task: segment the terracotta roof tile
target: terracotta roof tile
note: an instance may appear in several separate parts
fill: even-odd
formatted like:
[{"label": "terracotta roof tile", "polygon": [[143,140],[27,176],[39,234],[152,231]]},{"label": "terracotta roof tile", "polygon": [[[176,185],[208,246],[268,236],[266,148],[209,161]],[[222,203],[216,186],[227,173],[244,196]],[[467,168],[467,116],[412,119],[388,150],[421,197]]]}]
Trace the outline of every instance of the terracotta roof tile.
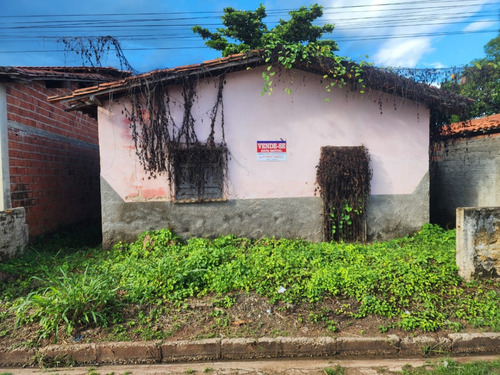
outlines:
[{"label": "terracotta roof tile", "polygon": [[48,79],[61,80],[71,80],[96,82],[103,81],[108,81],[130,76],[131,72],[122,71],[109,67],[30,67],[8,66],[0,66],[0,80],[44,80]]},{"label": "terracotta roof tile", "polygon": [[192,64],[171,68],[160,69],[137,75],[128,77],[114,82],[102,83],[96,86],[75,90],[72,94],[47,98],[50,101],[67,100],[78,99],[85,95],[100,94],[104,91],[124,90],[129,84],[140,83],[142,79],[158,75],[165,77],[175,76],[176,74],[194,72],[200,72],[207,68],[215,67],[233,62],[242,62],[242,66],[249,57],[259,57],[259,53],[254,51],[245,54],[241,53],[241,54],[232,55],[227,57],[204,61],[203,63]]},{"label": "terracotta roof tile", "polygon": [[494,114],[494,115],[466,121],[454,123],[444,127],[441,133],[443,135],[456,135],[460,134],[481,133],[485,133],[495,131],[500,131],[500,114]]},{"label": "terracotta roof tile", "polygon": [[[130,88],[141,85],[149,77],[157,77],[165,81],[174,81],[183,76],[194,74],[200,76],[216,74],[222,70],[241,70],[248,66],[256,66],[265,64],[261,51],[248,51],[250,52],[237,54],[205,61],[201,63],[181,66],[173,68],[162,69],[124,78],[118,81],[102,84],[92,87],[77,90],[68,95],[50,97],[48,101],[70,101],[73,108],[79,108],[90,102],[89,97],[93,95],[106,95],[111,92],[121,93]],[[437,88],[417,83],[406,78],[400,77],[392,73],[381,70],[374,67],[365,67],[365,79],[366,85],[377,90],[384,91],[398,96],[400,80],[405,80],[404,85],[410,99],[425,103],[430,107],[438,110],[449,109],[454,113],[458,113],[472,103],[469,99],[457,96],[453,108],[442,96],[442,92]],[[324,68],[321,64],[316,66],[306,67],[309,72],[324,75]],[[386,83],[389,79],[391,84]]]}]

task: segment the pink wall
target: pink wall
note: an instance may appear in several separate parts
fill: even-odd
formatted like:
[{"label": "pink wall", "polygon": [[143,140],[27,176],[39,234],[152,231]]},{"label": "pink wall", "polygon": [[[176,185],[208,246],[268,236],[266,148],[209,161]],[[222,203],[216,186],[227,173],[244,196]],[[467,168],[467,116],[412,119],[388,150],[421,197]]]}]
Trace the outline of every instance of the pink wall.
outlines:
[{"label": "pink wall", "polygon": [[[371,155],[373,172],[372,194],[411,194],[428,172],[429,109],[421,104],[373,91],[362,95],[343,88],[336,88],[327,94],[320,76],[296,71],[291,95],[284,94],[284,89],[290,82],[285,72],[282,82],[275,82],[274,94],[261,96],[263,84],[261,70],[257,69],[227,75],[224,91],[225,133],[230,156],[229,165],[229,185],[227,195],[229,199],[304,197],[314,196],[316,166],[319,160],[321,146],[356,146],[364,144]],[[122,104],[110,104],[99,108],[99,132],[101,159],[101,175],[124,200],[131,201],[156,200],[169,200],[169,187],[165,175],[154,179],[148,179],[136,157],[127,122],[122,113]],[[199,139],[203,140],[208,136],[210,111],[215,102],[216,88],[214,82],[210,81],[198,87],[198,100],[193,107],[193,115],[197,122]],[[257,161],[256,141],[272,141],[280,139],[287,140],[287,152],[286,161],[270,162]],[[179,91],[171,90],[172,108],[178,108],[174,113],[177,123],[181,122],[182,97]],[[330,103],[324,100],[328,95]],[[381,113],[379,101],[383,104]]]}]

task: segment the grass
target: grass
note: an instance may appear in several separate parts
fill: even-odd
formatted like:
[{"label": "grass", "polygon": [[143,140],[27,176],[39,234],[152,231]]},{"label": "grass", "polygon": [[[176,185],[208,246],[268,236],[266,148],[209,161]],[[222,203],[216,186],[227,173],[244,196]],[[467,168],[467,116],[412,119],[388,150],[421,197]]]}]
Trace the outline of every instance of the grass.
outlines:
[{"label": "grass", "polygon": [[[61,328],[68,335],[86,327],[105,327],[122,323],[128,329],[136,329],[141,339],[161,339],[173,333],[154,331],[153,323],[165,316],[176,316],[169,306],[181,306],[191,297],[214,296],[214,318],[223,326],[229,324],[223,313],[235,303],[234,293],[252,292],[265,297],[272,304],[320,304],[325,298],[351,299],[357,303],[340,305],[335,311],[308,314],[304,320],[328,325],[333,333],[338,329],[332,316],[342,315],[357,319],[373,315],[390,319],[391,324],[379,326],[379,331],[384,333],[393,328],[413,331],[460,330],[468,326],[500,331],[500,286],[498,281],[487,280],[464,283],[459,276],[455,261],[455,232],[427,224],[413,236],[374,244],[312,243],[300,240],[262,238],[257,240],[225,236],[213,240],[193,238],[184,242],[168,230],[144,232],[133,244],[118,243],[111,251],[104,251],[96,245],[96,234],[60,235],[42,240],[25,256],[0,265],[0,270],[16,280],[0,284],[0,332],[2,336],[15,335],[16,331],[2,323],[14,314],[18,325],[33,325],[38,331],[38,337],[56,339]],[[136,312],[132,320],[126,315],[132,308]],[[121,336],[120,326],[115,326],[115,335]]]},{"label": "grass", "polygon": [[500,374],[500,359],[492,361],[480,361],[465,363],[459,363],[450,359],[445,359],[443,360],[436,361],[422,367],[414,368],[410,366],[406,366],[401,372],[397,372],[398,374],[409,375],[419,375],[423,374],[428,375],[483,375]]}]

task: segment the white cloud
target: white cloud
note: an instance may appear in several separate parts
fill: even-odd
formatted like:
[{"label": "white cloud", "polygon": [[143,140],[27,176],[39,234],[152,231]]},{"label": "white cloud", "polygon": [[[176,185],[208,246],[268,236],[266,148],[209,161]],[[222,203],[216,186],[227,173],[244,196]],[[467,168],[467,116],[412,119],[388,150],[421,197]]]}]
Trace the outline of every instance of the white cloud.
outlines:
[{"label": "white cloud", "polygon": [[[425,2],[417,3],[413,0],[331,0],[325,2],[325,7],[334,7],[325,13],[325,20],[336,25],[336,34],[349,39],[356,39],[358,44],[375,51],[372,56],[376,64],[413,67],[417,65],[423,56],[433,51],[433,42],[439,39],[439,36],[433,36],[428,34],[457,30],[457,22],[463,21],[480,10],[488,0],[453,1],[449,2]],[[469,25],[466,31],[478,30],[490,26],[485,22],[477,22]],[[384,39],[378,36],[389,36]],[[398,38],[389,38],[392,36],[398,36]]]},{"label": "white cloud", "polygon": [[491,26],[495,25],[495,22],[491,21],[485,22],[478,21],[470,24],[463,29],[463,31],[469,31],[467,32],[473,31],[477,31],[486,29]]},{"label": "white cloud", "polygon": [[423,38],[402,39],[394,40],[390,40],[382,45],[374,57],[374,61],[376,65],[385,66],[392,66],[415,67],[422,56],[427,53],[432,51],[430,40],[430,38],[427,37]]}]

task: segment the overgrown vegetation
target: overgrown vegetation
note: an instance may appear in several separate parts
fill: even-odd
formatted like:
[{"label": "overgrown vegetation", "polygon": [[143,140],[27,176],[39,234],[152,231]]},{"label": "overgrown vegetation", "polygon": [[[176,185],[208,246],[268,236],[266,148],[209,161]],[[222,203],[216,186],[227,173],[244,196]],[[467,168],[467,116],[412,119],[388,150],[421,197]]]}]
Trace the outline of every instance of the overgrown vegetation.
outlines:
[{"label": "overgrown vegetation", "polygon": [[92,67],[102,67],[103,60],[107,57],[110,51],[114,50],[115,56],[119,63],[120,70],[127,70],[133,72],[135,72],[125,56],[118,40],[112,36],[86,37],[65,37],[58,40],[58,42],[63,43],[66,53],[72,52],[81,58],[82,64],[84,66],[88,65]]},{"label": "overgrown vegetation", "polygon": [[[317,324],[332,332],[339,330],[339,322],[374,316],[384,319],[378,330],[383,333],[394,329],[412,331],[460,330],[466,327],[500,330],[500,283],[489,280],[464,283],[458,275],[455,263],[455,233],[428,224],[414,236],[374,244],[312,243],[300,240],[261,238],[256,240],[226,236],[212,240],[196,238],[183,242],[167,229],[143,233],[133,244],[118,244],[110,251],[103,251],[97,247],[76,246],[56,238],[55,242],[39,243],[27,256],[0,265],[0,274],[6,281],[0,285],[0,338],[15,337],[19,329],[29,326],[37,330],[39,338],[55,339],[58,332],[78,339],[79,332],[92,327],[107,327],[110,339],[126,339],[127,330],[136,329],[136,337],[144,339],[165,338],[182,328],[181,320],[176,318],[195,298],[212,300],[205,312],[213,325],[212,330],[223,328],[228,330],[230,325],[250,325],[251,320],[232,322],[227,313],[241,296],[261,295],[266,299],[268,306],[262,311],[276,309],[295,318],[295,324]],[[258,320],[251,330],[241,331],[241,335],[259,334]],[[169,328],[161,331],[156,323],[162,319],[169,319]],[[324,302],[338,300],[335,308],[325,308]],[[21,328],[12,329],[13,318]]]},{"label": "overgrown vegetation", "polygon": [[324,228],[324,238],[328,241],[357,241],[362,242],[366,241],[365,209],[370,191],[372,173],[368,151],[364,146],[354,147],[342,147],[326,146],[321,148],[320,160],[317,169],[316,179],[323,202]]},{"label": "overgrown vegetation", "polygon": [[420,367],[405,366],[402,371],[392,372],[382,372],[388,374],[419,375],[419,374],[436,375],[487,375],[500,373],[500,360],[486,361],[477,361],[465,363],[460,363],[452,359],[441,359],[443,360],[434,361],[424,366]]},{"label": "overgrown vegetation", "polygon": [[[200,26],[193,26],[193,31],[204,39],[207,46],[221,52],[224,57],[232,54],[253,51],[260,51],[268,66],[262,74],[264,81],[263,93],[271,94],[273,90],[273,81],[278,69],[283,69],[287,71],[293,68],[315,65],[321,66],[323,77],[332,79],[325,88],[329,92],[333,85],[345,86],[348,80],[359,84],[361,92],[365,86],[361,77],[363,63],[357,64],[351,64],[349,59],[335,54],[338,49],[337,43],[333,40],[323,38],[324,34],[329,34],[335,29],[333,24],[316,25],[312,23],[323,15],[323,7],[317,4],[313,4],[308,7],[303,6],[296,10],[289,11],[289,20],[280,20],[273,28],[269,28],[264,21],[267,15],[265,8],[262,4],[254,11],[243,11],[228,7],[224,8],[224,13],[221,19],[223,27],[214,32]],[[292,92],[293,74],[290,74],[290,83],[284,90],[288,93]]]},{"label": "overgrown vegetation", "polygon": [[[468,115],[468,119],[496,114],[500,112],[500,33],[487,43],[484,48],[486,56],[483,58],[474,60],[468,65],[464,67],[461,71],[451,75],[442,83],[442,90],[445,92],[451,92],[474,99],[474,103]],[[461,120],[458,116],[451,117],[451,122],[455,122]]]},{"label": "overgrown vegetation", "polygon": [[[163,174],[169,182],[174,196],[178,193],[180,180],[188,180],[188,185],[192,186],[191,196],[203,198],[207,176],[205,171],[208,163],[214,171],[213,175],[220,175],[223,184],[226,180],[228,151],[225,141],[223,93],[225,74],[214,79],[217,89],[214,106],[210,112],[209,133],[207,139],[200,139],[195,129],[195,119],[192,113],[192,109],[196,97],[199,78],[185,77],[180,80],[183,113],[181,123],[176,122],[172,113],[172,107],[179,103],[172,103],[169,86],[162,78],[155,75],[150,75],[140,78],[138,85],[132,85],[126,95],[131,104],[124,107],[124,112],[128,119],[137,156],[145,171],[152,177],[156,178],[159,174]],[[216,132],[220,140],[216,143]]]}]

